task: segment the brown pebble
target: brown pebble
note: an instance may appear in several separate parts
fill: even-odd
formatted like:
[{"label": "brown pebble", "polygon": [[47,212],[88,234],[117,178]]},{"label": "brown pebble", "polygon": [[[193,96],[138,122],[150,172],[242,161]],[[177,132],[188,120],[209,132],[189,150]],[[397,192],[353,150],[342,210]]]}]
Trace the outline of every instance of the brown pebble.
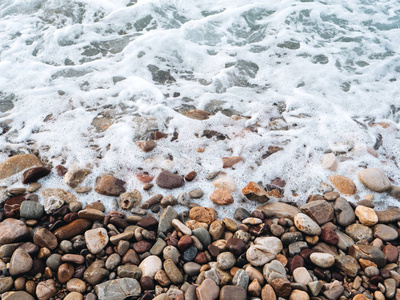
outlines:
[{"label": "brown pebble", "polygon": [[193,181],[197,175],[198,174],[194,171],[191,172],[186,175],[185,176],[185,180],[191,182],[189,181]]}]

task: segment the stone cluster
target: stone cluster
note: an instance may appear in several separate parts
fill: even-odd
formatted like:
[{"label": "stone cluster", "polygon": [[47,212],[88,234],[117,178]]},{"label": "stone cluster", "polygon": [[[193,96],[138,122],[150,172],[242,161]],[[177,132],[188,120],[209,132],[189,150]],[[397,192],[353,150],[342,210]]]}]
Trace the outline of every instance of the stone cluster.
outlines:
[{"label": "stone cluster", "polygon": [[[375,211],[372,197],[351,204],[343,195],[353,192],[355,185],[344,176],[329,177],[337,190],[329,189],[320,194],[310,195],[306,204],[300,206],[283,202],[267,202],[280,193],[278,185],[283,183],[277,179],[275,188],[265,188],[251,181],[242,191],[245,196],[261,206],[251,212],[238,207],[233,216],[219,219],[214,208],[200,206],[190,201],[204,197],[202,190],[193,190],[176,198],[158,194],[142,201],[142,194],[137,190],[126,192],[125,182],[111,175],[97,177],[95,189],[96,193],[119,197],[119,210],[107,211],[101,202],[95,201],[84,206],[75,195],[62,189],[42,189],[37,181],[52,171],[30,156],[28,169],[23,174],[22,182],[29,185],[27,194],[25,188],[15,189],[1,188],[0,193],[0,299],[39,300],[59,299],[72,300],[113,300],[124,299],[187,300],[306,299],[400,299],[399,235],[400,231],[400,209],[395,207],[382,211]],[[394,188],[380,169],[367,169],[359,173],[360,181],[373,191],[384,192]],[[220,205],[228,205],[234,202],[232,194],[236,188],[229,179],[222,177],[213,181],[215,190],[210,196],[212,201]],[[197,174],[193,172],[184,177],[163,170],[156,179],[156,184],[166,189],[178,188],[193,180]],[[70,187],[76,190],[91,170],[68,170],[60,166],[56,169]],[[178,213],[175,204],[185,208]],[[14,167],[17,173],[23,171],[22,167]],[[142,177],[148,184],[154,179]]]}]

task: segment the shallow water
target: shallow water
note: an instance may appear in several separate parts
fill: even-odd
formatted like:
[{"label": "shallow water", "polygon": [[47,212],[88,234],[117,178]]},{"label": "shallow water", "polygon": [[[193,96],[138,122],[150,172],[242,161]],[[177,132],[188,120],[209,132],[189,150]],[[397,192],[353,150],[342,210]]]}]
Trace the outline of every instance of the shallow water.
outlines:
[{"label": "shallow water", "polygon": [[[110,171],[127,181],[127,189],[142,188],[134,174],[145,171],[155,176],[162,167],[183,174],[196,170],[199,174],[197,181],[186,185],[186,190],[201,187],[206,193],[205,200],[213,188],[205,178],[212,171],[223,171],[235,179],[239,192],[249,181],[260,181],[265,185],[278,176],[286,181],[285,199],[303,202],[308,194],[317,192],[320,182],[333,173],[322,168],[320,162],[324,152],[336,152],[341,162],[336,173],[350,177],[355,181],[361,197],[369,193],[357,179],[357,172],[365,166],[382,168],[395,184],[400,184],[400,137],[399,133],[400,105],[400,11],[397,1],[281,1],[153,1],[116,0],[112,1],[2,0],[0,6],[0,158],[29,149],[38,149],[42,157],[54,165],[60,164],[85,166],[89,163],[94,171],[86,183],[92,185],[97,174]],[[169,138],[157,141],[157,149],[145,154],[133,142],[149,139],[154,129],[170,134]],[[204,121],[187,118],[182,114],[193,107],[210,111],[213,116]],[[221,157],[238,156],[245,158],[233,169],[222,169]],[[68,188],[58,177],[54,176],[44,182],[44,186]],[[375,195],[381,207],[398,202],[384,195]],[[202,136],[205,130],[214,130],[226,137],[222,140]],[[276,146],[284,149],[268,156],[268,146]],[[368,153],[367,147],[375,147],[379,155],[377,159]],[[241,205],[255,205],[241,202],[241,193],[237,192],[234,199]],[[389,127],[371,126],[379,122],[389,123]],[[83,196],[84,201],[93,201],[94,194]],[[205,153],[196,152],[197,147],[205,148]],[[178,134],[178,139],[170,142],[174,133]],[[95,195],[108,203],[112,201]],[[160,192],[156,187],[150,193]]]}]

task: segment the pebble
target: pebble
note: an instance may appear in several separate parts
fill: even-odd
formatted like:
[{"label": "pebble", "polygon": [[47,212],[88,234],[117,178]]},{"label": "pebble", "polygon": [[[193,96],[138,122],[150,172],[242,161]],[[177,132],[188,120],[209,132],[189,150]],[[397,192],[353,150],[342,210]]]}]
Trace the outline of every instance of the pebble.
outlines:
[{"label": "pebble", "polygon": [[216,220],[216,213],[214,209],[210,208],[202,207],[198,206],[192,208],[189,213],[189,218],[196,221],[201,222],[208,224],[210,224]]},{"label": "pebble", "polygon": [[297,290],[293,290],[290,295],[289,300],[309,300],[310,298],[307,292],[299,290],[295,289]]},{"label": "pebble", "polygon": [[178,214],[172,206],[168,206],[163,212],[160,217],[159,222],[158,229],[158,233],[165,233],[171,229],[173,228],[172,223],[173,220],[178,218]]},{"label": "pebble", "polygon": [[398,231],[395,229],[384,224],[378,224],[374,226],[373,233],[375,238],[380,238],[382,241],[386,242],[396,240],[398,237]]},{"label": "pebble", "polygon": [[355,219],[355,214],[353,209],[349,203],[346,199],[340,197],[340,198],[336,199],[334,209],[337,222],[340,226],[345,227],[349,225],[354,223]]},{"label": "pebble", "polygon": [[222,287],[220,293],[220,300],[246,300],[246,290],[239,286],[227,285],[226,285]]},{"label": "pebble", "polygon": [[364,206],[357,206],[355,210],[355,213],[359,220],[361,224],[368,226],[372,226],[378,223],[378,217],[374,210],[374,209]]},{"label": "pebble", "polygon": [[286,278],[286,272],[285,268],[282,263],[277,260],[274,260],[269,263],[264,265],[263,272],[264,277],[266,281],[270,284],[274,279],[279,278]]},{"label": "pebble", "polygon": [[94,190],[98,193],[103,195],[112,196],[118,196],[122,193],[126,192],[126,190],[124,186],[126,182],[115,177],[111,175],[103,175],[96,178],[96,185]]},{"label": "pebble", "polygon": [[210,200],[214,203],[220,205],[228,205],[233,203],[234,201],[232,194],[227,190],[222,188],[218,188],[212,192],[210,196]]},{"label": "pebble", "polygon": [[391,184],[388,178],[382,170],[378,168],[368,168],[359,172],[358,175],[359,180],[368,188],[376,192],[384,192],[390,189],[391,188]]},{"label": "pebble", "polygon": [[243,195],[244,195],[250,200],[255,201],[260,203],[264,203],[269,201],[269,195],[262,186],[254,182],[249,182],[249,184],[245,187],[242,190]]},{"label": "pebble", "polygon": [[204,194],[202,190],[200,189],[195,189],[197,190],[193,190],[189,192],[189,196],[194,199],[198,199],[202,198]]},{"label": "pebble", "polygon": [[20,248],[16,250],[15,250],[11,257],[10,262],[9,271],[12,276],[14,276],[27,273],[28,272],[32,269],[33,265],[33,261],[30,255],[24,250]]},{"label": "pebble", "polygon": [[308,216],[302,213],[298,213],[294,218],[294,223],[298,230],[308,235],[320,235],[321,231],[321,229],[318,224],[314,221]]},{"label": "pebble", "polygon": [[338,161],[334,153],[328,153],[324,155],[321,163],[323,168],[332,171],[336,171],[338,167]]},{"label": "pebble", "polygon": [[0,223],[0,244],[9,244],[20,240],[26,236],[27,236],[29,232],[27,227],[24,222],[21,221],[16,219],[10,218],[8,218],[1,222]]},{"label": "pebble", "polygon": [[226,270],[231,268],[235,265],[236,261],[236,259],[233,253],[229,252],[223,252],[218,255],[217,258],[218,267],[223,270]]},{"label": "pebble", "polygon": [[57,289],[55,285],[55,281],[52,279],[47,279],[49,280],[39,282],[36,287],[36,295],[39,300],[47,300],[54,296],[57,292]]},{"label": "pebble", "polygon": [[232,178],[228,176],[221,176],[213,181],[212,184],[216,189],[218,188],[222,188],[227,190],[232,193],[236,192],[236,185],[233,179],[234,178]]},{"label": "pebble", "polygon": [[363,239],[368,240],[366,241],[371,242],[373,238],[373,232],[371,228],[361,224],[352,224],[346,227],[345,232],[348,236],[350,236],[355,242],[359,241]]},{"label": "pebble", "polygon": [[160,172],[156,179],[156,183],[159,187],[169,189],[173,189],[181,187],[185,184],[184,178],[180,175],[174,174],[168,171],[164,170],[165,171]]},{"label": "pebble", "polygon": [[344,176],[338,175],[332,175],[328,177],[331,182],[340,193],[346,195],[353,195],[357,192],[356,186],[353,181],[349,178]]},{"label": "pebble", "polygon": [[163,267],[168,277],[174,285],[175,284],[180,284],[184,281],[182,273],[180,271],[173,261],[170,259],[164,260]]},{"label": "pebble", "polygon": [[319,267],[324,268],[328,268],[332,267],[335,263],[335,259],[333,255],[326,253],[313,253],[310,255],[310,259],[313,264]]},{"label": "pebble", "polygon": [[96,285],[94,289],[96,293],[99,300],[118,300],[127,298],[132,297],[136,297],[140,295],[142,291],[139,283],[136,279],[132,278],[121,278],[107,281],[100,284]]},{"label": "pebble", "polygon": [[142,272],[142,276],[147,276],[151,278],[154,278],[154,276],[158,271],[162,269],[162,263],[161,259],[157,256],[152,255],[147,257],[140,263],[139,268]]},{"label": "pebble", "polygon": [[297,267],[293,272],[293,277],[296,282],[301,284],[306,285],[313,281],[309,273],[305,267]]},{"label": "pebble", "polygon": [[320,225],[324,224],[332,220],[334,216],[334,210],[333,208],[327,201],[323,200],[317,200],[309,202],[308,203],[300,207],[301,211],[310,217]]},{"label": "pebble", "polygon": [[242,269],[239,269],[235,274],[235,275],[232,280],[232,283],[237,286],[239,286],[246,290],[247,290],[249,283],[249,277],[246,271]]},{"label": "pebble", "polygon": [[44,208],[39,202],[35,201],[32,201],[26,200],[21,203],[20,211],[20,215],[22,218],[29,219],[39,219],[43,217],[44,213]]},{"label": "pebble", "polygon": [[198,300],[214,300],[218,298],[220,290],[218,286],[213,280],[209,279],[205,279],[201,284],[200,286],[196,288],[196,295]]}]

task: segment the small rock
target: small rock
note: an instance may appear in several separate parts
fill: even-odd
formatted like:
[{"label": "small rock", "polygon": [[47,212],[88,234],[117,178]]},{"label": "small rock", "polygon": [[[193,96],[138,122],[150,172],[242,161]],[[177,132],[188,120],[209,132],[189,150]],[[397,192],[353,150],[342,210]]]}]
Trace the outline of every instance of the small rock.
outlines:
[{"label": "small rock", "polygon": [[276,278],[272,280],[270,284],[275,291],[278,297],[288,297],[291,293],[291,286],[289,280],[286,278]]},{"label": "small rock", "polygon": [[42,178],[50,174],[51,170],[50,168],[46,167],[34,167],[24,172],[22,178],[23,176],[22,183],[25,184],[35,182],[41,178]]},{"label": "small rock", "polygon": [[76,196],[62,189],[57,189],[59,188],[53,189],[48,188],[43,190],[42,189],[42,194],[45,200],[50,199],[60,200],[60,202],[70,203],[74,201],[76,201]]},{"label": "small rock", "polygon": [[363,170],[358,173],[358,177],[361,182],[368,188],[376,192],[384,192],[390,189],[391,188],[391,184],[389,180],[382,170],[378,168],[369,168]]},{"label": "small rock", "polygon": [[168,260],[164,261],[163,267],[168,277],[171,281],[172,283],[176,284],[180,284],[184,281],[182,273],[180,271],[173,261],[170,259],[166,259]]},{"label": "small rock", "polygon": [[336,199],[334,209],[337,222],[340,226],[345,227],[349,225],[354,223],[355,219],[355,215],[354,211],[349,203],[346,199],[340,197],[340,198]]},{"label": "small rock", "polygon": [[2,300],[34,300],[34,297],[24,291],[12,291],[2,294]]},{"label": "small rock", "polygon": [[54,296],[57,292],[57,287],[56,289],[55,283],[53,279],[47,279],[49,280],[39,282],[36,287],[36,296],[37,296],[39,300],[47,300]]},{"label": "small rock", "polygon": [[253,201],[256,201],[260,203],[264,203],[269,201],[269,196],[267,192],[258,184],[254,182],[250,182],[246,187],[242,189],[242,193],[249,199]]},{"label": "small rock", "polygon": [[307,292],[299,290],[293,290],[290,295],[289,300],[309,300],[310,298]]},{"label": "small rock", "polygon": [[25,250],[21,249],[16,249],[11,257],[9,271],[12,276],[14,276],[27,273],[31,270],[33,265],[33,261],[31,257]]},{"label": "small rock", "polygon": [[294,216],[301,212],[300,211],[297,207],[296,207],[283,202],[270,202],[272,203],[267,203],[257,208],[257,209],[261,210],[264,214],[277,217],[278,218],[288,218],[292,220],[294,219]]},{"label": "small rock", "polygon": [[246,292],[242,287],[238,286],[228,285],[224,285],[226,286],[223,286],[220,292],[220,300],[246,300]]},{"label": "small rock", "polygon": [[218,298],[219,294],[219,288],[218,286],[213,280],[209,279],[205,279],[201,284],[200,286],[196,288],[196,292],[197,298],[199,300],[214,300]]},{"label": "small rock", "polygon": [[87,169],[74,168],[68,170],[64,177],[64,182],[72,188],[73,188],[77,187],[80,183],[82,183],[87,176],[88,175],[91,173],[91,170]]},{"label": "small rock", "polygon": [[298,230],[308,235],[320,235],[321,231],[321,229],[318,224],[314,221],[308,216],[302,213],[298,213],[294,218],[294,223]]},{"label": "small rock", "polygon": [[111,175],[103,175],[96,178],[96,182],[95,191],[100,194],[104,195],[113,196],[117,196],[126,191],[125,187],[124,186],[126,182],[115,177]]},{"label": "small rock", "polygon": [[208,224],[210,224],[216,220],[216,213],[214,209],[206,207],[202,207],[198,206],[193,208],[192,208],[189,213],[189,218],[196,221],[201,222]]},{"label": "small rock", "polygon": [[310,275],[305,267],[298,267],[293,271],[293,275],[294,279],[296,282],[301,284],[306,285],[313,281]]},{"label": "small rock", "polygon": [[349,248],[349,254],[358,260],[360,259],[360,258],[369,260],[377,264],[378,267],[381,268],[385,266],[387,261],[387,259],[384,253],[378,248],[373,246],[367,245],[359,245],[355,244]]},{"label": "small rock", "polygon": [[286,272],[285,268],[282,263],[277,260],[274,260],[269,263],[264,265],[263,272],[264,277],[270,285],[272,281],[277,278],[286,278]]},{"label": "small rock", "polygon": [[234,201],[233,197],[229,191],[225,189],[217,189],[213,191],[210,196],[211,201],[219,205],[228,205],[233,203]]},{"label": "small rock", "polygon": [[59,228],[54,231],[54,235],[56,236],[58,240],[66,240],[70,239],[75,236],[83,233],[87,230],[89,229],[92,224],[91,221],[84,219],[77,219],[66,225]]},{"label": "small rock", "polygon": [[221,176],[213,181],[212,184],[216,189],[219,188],[223,188],[227,190],[232,193],[234,193],[236,190],[236,185],[233,179],[234,178],[232,178],[228,176]]},{"label": "small rock", "polygon": [[173,189],[178,188],[184,186],[185,181],[184,180],[182,176],[175,174],[172,173],[168,171],[164,170],[165,171],[160,172],[156,179],[156,183],[159,187],[169,189]]},{"label": "small rock", "polygon": [[327,153],[326,155],[325,153],[322,159],[322,166],[325,170],[326,169],[333,171],[336,171],[338,167],[338,161],[336,157],[333,153]]},{"label": "small rock", "polygon": [[65,283],[69,281],[72,277],[73,276],[75,271],[74,266],[70,263],[63,263],[65,264],[61,264],[57,271],[57,277],[59,282],[61,283]]},{"label": "small rock", "polygon": [[243,160],[242,157],[238,156],[234,156],[236,157],[224,157],[222,158],[223,168],[229,168]]},{"label": "small rock", "polygon": [[335,263],[335,258],[331,254],[325,253],[313,253],[310,255],[310,259],[313,264],[319,267],[324,268],[328,268],[332,267]]},{"label": "small rock", "polygon": [[354,240],[357,242],[363,239],[367,240],[367,241],[371,242],[373,238],[373,232],[371,228],[361,224],[353,224],[346,227],[345,232],[348,235]]},{"label": "small rock", "polygon": [[42,218],[44,214],[44,208],[39,202],[26,200],[21,203],[20,211],[20,215],[22,218],[29,219],[34,219],[36,220]]},{"label": "small rock", "polygon": [[145,152],[149,152],[153,150],[157,145],[157,143],[155,141],[151,140],[147,141],[137,141],[136,144],[141,150]]},{"label": "small rock", "polygon": [[350,195],[354,195],[356,192],[356,187],[353,181],[349,178],[344,176],[338,175],[332,175],[328,177],[330,178],[329,179],[336,188],[341,194]]},{"label": "small rock", "polygon": [[374,226],[374,236],[375,238],[379,238],[383,241],[386,242],[396,240],[398,237],[398,233],[395,229],[384,224],[378,224]]},{"label": "small rock", "polygon": [[355,210],[355,213],[359,220],[362,224],[368,226],[372,226],[378,223],[378,217],[374,210],[371,208],[364,206],[357,206]]},{"label": "small rock", "polygon": [[97,254],[101,252],[108,243],[109,242],[109,238],[106,229],[102,228],[97,228],[95,229],[89,230],[85,232],[85,239],[86,245],[89,251],[93,254]]},{"label": "small rock", "polygon": [[191,109],[184,114],[186,117],[198,120],[204,120],[208,119],[211,114],[206,111],[198,109]]},{"label": "small rock", "polygon": [[23,221],[11,218],[8,218],[1,222],[0,223],[0,244],[9,244],[20,240],[27,236],[29,232],[27,227]]},{"label": "small rock", "polygon": [[189,192],[189,196],[194,199],[198,199],[202,198],[204,194],[202,190],[200,189],[197,189],[193,190]]},{"label": "small rock", "polygon": [[64,201],[53,196],[54,197],[49,197],[45,199],[43,203],[44,209],[47,214],[51,214],[53,213],[62,206],[64,205]]},{"label": "small rock", "polygon": [[315,200],[317,201],[312,201],[300,207],[301,211],[309,216],[319,225],[325,224],[326,223],[332,220],[334,216],[334,210],[330,204],[327,201],[323,200]]},{"label": "small rock", "polygon": [[165,233],[172,229],[173,228],[172,223],[173,220],[178,218],[178,214],[172,206],[168,206],[163,212],[160,217],[159,221],[158,230],[159,233]]},{"label": "small rock", "polygon": [[58,242],[56,236],[50,231],[44,228],[41,228],[34,233],[33,238],[33,242],[38,246],[47,248],[51,250],[53,250],[58,246]]},{"label": "small rock", "polygon": [[154,278],[154,276],[158,271],[162,269],[162,263],[161,259],[157,256],[151,255],[146,258],[140,263],[139,267],[142,272],[142,276],[147,276],[151,278]]}]

